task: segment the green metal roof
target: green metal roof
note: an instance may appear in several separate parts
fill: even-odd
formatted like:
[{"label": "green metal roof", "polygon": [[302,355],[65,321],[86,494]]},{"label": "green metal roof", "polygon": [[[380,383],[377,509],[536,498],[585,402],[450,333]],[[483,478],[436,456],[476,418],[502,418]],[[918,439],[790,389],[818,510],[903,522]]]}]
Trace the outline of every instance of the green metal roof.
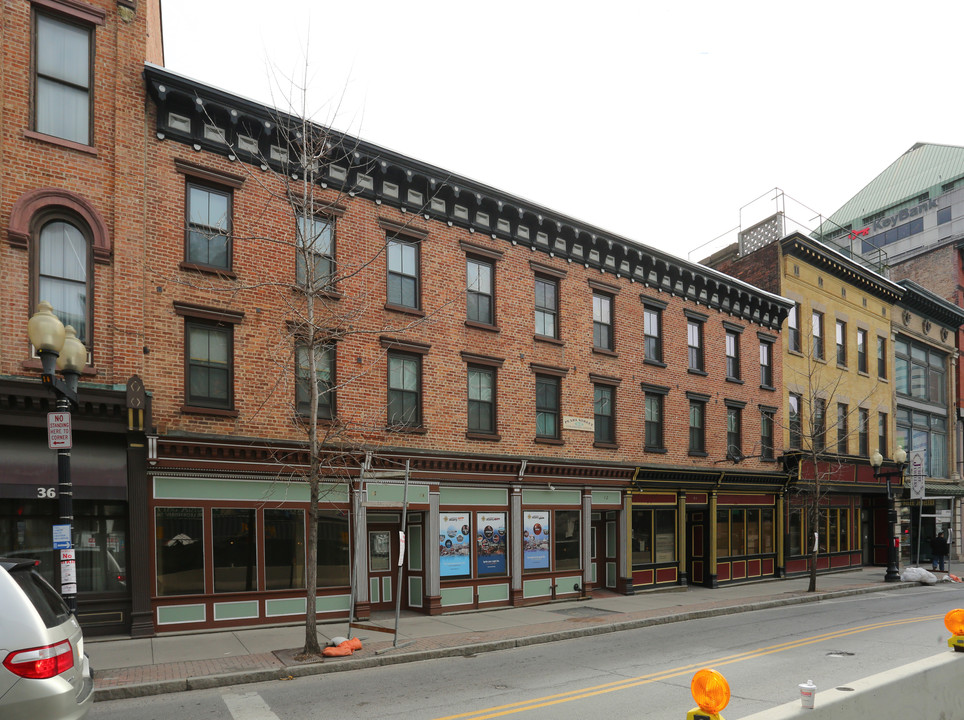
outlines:
[{"label": "green metal roof", "polygon": [[851,224],[854,230],[864,225],[863,219],[877,212],[896,208],[905,203],[916,203],[921,195],[928,193],[928,198],[935,198],[944,193],[943,186],[964,176],[964,147],[923,143],[916,143],[834,213],[820,230],[833,236],[833,228],[845,227]]}]

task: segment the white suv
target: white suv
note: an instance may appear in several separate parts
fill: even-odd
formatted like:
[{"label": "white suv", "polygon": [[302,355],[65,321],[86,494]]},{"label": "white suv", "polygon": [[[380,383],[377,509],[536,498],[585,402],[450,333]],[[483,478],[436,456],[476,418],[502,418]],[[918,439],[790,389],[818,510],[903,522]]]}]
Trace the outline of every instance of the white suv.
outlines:
[{"label": "white suv", "polygon": [[37,561],[0,557],[0,688],[0,717],[4,720],[78,720],[87,714],[93,699],[93,680],[88,658],[85,653],[81,628],[63,600],[36,569]]}]

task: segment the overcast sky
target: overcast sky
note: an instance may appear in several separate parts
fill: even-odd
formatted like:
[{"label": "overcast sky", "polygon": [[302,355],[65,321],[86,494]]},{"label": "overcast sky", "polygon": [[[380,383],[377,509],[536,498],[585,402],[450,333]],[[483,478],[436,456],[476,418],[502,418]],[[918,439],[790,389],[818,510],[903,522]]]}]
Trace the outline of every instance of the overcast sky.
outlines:
[{"label": "overcast sky", "polygon": [[315,120],[651,246],[698,261],[723,242],[705,245],[741,224],[746,228],[776,206],[765,200],[740,210],[778,187],[788,198],[786,213],[800,224],[832,213],[917,141],[964,145],[959,65],[963,2],[823,1],[554,2],[488,0],[484,2],[323,2],[319,0],[162,0],[166,64],[170,69],[246,97],[286,108],[290,74],[302,75],[306,57],[311,78],[308,107]]}]

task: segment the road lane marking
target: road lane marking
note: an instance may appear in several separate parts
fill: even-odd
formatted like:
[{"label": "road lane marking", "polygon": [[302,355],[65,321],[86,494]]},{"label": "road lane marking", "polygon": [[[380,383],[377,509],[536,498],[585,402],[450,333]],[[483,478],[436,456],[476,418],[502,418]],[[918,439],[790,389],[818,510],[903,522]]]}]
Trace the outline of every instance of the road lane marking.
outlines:
[{"label": "road lane marking", "polygon": [[824,641],[875,630],[943,618],[943,614],[879,622],[857,627],[837,630],[818,635],[768,646],[740,653],[724,656],[715,660],[701,662],[603,684],[529,700],[489,708],[477,711],[442,717],[436,720],[484,720],[555,705],[639,686],[686,675],[701,667],[712,665],[719,667],[805,646]]},{"label": "road lane marking", "polygon": [[243,693],[222,693],[222,698],[233,720],[280,720],[278,716],[272,712],[270,708],[257,692],[247,692]]}]

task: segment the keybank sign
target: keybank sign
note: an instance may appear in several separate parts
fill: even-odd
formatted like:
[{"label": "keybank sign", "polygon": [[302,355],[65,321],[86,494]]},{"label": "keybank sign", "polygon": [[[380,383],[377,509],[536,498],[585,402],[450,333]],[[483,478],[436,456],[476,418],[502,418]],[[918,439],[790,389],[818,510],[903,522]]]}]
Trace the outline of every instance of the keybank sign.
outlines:
[{"label": "keybank sign", "polygon": [[877,219],[870,228],[874,231],[884,230],[894,227],[908,219],[924,214],[929,211],[937,209],[938,204],[936,199],[930,199],[914,207],[903,209],[893,215]]}]

